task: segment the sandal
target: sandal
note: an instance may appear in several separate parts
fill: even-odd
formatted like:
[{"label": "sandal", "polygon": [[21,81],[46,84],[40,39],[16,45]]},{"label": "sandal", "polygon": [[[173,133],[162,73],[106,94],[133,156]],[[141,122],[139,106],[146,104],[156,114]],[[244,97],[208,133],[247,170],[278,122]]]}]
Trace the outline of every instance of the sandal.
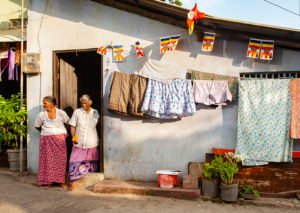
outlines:
[{"label": "sandal", "polygon": [[68,189],[69,191],[73,191],[76,187],[76,186],[75,182],[72,182],[69,187]]}]

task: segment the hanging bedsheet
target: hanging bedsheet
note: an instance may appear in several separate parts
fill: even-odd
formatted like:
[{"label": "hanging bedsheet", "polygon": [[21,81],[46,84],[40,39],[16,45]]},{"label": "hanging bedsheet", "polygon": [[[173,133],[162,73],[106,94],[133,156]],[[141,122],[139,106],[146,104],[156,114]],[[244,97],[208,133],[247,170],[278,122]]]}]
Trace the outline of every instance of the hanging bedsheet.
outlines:
[{"label": "hanging bedsheet", "polygon": [[290,80],[286,79],[264,79],[262,80],[246,80],[240,81],[239,86],[238,119],[237,145],[236,150],[236,154],[242,158],[244,165],[250,166],[267,164],[267,162],[291,162],[293,145],[289,137],[291,112]]},{"label": "hanging bedsheet", "polygon": [[183,80],[179,79],[167,81],[163,81],[165,82],[149,79],[147,88],[146,93],[142,107],[142,110],[144,113],[154,117],[165,119],[175,119],[186,116],[190,116],[194,114],[196,110],[192,89],[192,85],[190,80]]},{"label": "hanging bedsheet", "polygon": [[238,82],[238,77],[235,77],[223,75],[215,74],[204,72],[196,71],[192,71],[191,75],[191,79],[196,80],[220,80],[227,81],[229,89],[232,95],[232,100],[237,100],[238,98],[238,86],[239,80]]},{"label": "hanging bedsheet", "polygon": [[291,122],[291,126],[290,137],[294,139],[300,139],[300,79],[298,78],[296,79],[290,80],[290,90],[292,99],[292,103]]},{"label": "hanging bedsheet", "polygon": [[207,105],[226,105],[228,101],[232,101],[232,95],[229,89],[227,81],[204,80],[194,80],[193,83],[193,90],[195,99],[195,103],[201,103]]}]

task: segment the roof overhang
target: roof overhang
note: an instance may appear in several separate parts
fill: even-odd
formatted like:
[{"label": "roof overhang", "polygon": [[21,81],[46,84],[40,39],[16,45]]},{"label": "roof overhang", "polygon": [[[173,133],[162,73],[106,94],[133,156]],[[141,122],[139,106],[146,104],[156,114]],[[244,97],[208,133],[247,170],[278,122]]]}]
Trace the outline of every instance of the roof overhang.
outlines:
[{"label": "roof overhang", "polygon": [[[207,17],[198,21],[197,22],[195,32],[202,32],[207,31],[212,32],[216,32],[218,37],[226,39],[247,40],[253,38],[275,40],[275,45],[284,47],[300,49],[300,30],[293,29],[260,24],[220,18],[207,15]],[[186,17],[189,10],[184,8],[168,4],[160,1],[152,0],[91,0],[111,7],[123,10],[168,24],[181,27],[186,29]]]}]

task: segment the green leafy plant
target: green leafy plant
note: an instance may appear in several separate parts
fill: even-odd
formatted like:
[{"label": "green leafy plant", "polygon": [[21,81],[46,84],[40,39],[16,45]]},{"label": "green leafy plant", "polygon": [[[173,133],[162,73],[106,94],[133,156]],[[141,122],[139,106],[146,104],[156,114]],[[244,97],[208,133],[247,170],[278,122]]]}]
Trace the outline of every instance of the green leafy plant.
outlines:
[{"label": "green leafy plant", "polygon": [[18,149],[19,147],[19,140],[18,140],[20,136],[25,136],[26,134],[26,124],[24,123],[26,120],[27,112],[24,108],[20,109],[20,96],[21,95],[17,94],[16,95],[12,95],[11,98],[7,99],[0,95],[0,143],[9,147],[10,148],[14,149]]},{"label": "green leafy plant", "polygon": [[241,161],[240,158],[236,157],[233,153],[229,152],[230,153],[226,153],[223,157],[222,155],[218,155],[214,158],[215,164],[220,176],[221,180],[221,182],[228,185],[233,184],[234,180],[234,175],[238,173],[238,163]]},{"label": "green leafy plant", "polygon": [[249,185],[245,185],[244,187],[243,185],[242,191],[243,193],[248,194],[252,194],[256,197],[259,197],[260,196],[260,192],[259,194],[258,190],[255,189],[254,186]]},{"label": "green leafy plant", "polygon": [[208,180],[214,180],[218,178],[219,176],[219,174],[214,161],[213,161],[209,163],[205,163],[203,169],[203,176]]}]

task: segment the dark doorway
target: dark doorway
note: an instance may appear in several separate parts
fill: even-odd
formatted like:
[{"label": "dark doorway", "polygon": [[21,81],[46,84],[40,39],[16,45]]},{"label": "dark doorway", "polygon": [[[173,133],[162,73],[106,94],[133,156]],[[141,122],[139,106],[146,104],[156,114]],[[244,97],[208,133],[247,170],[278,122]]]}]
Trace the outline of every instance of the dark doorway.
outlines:
[{"label": "dark doorway", "polygon": [[[53,85],[54,95],[57,99],[59,108],[64,109],[70,117],[75,109],[79,108],[80,106],[79,98],[84,94],[88,94],[92,97],[93,101],[92,107],[96,109],[101,114],[101,119],[98,131],[100,140],[100,172],[103,172],[103,120],[102,99],[103,95],[102,88],[102,57],[97,53],[95,49],[90,50],[62,51],[53,53],[54,59]],[[72,147],[71,143],[68,144]],[[69,148],[69,154],[70,152],[70,146]]]}]

